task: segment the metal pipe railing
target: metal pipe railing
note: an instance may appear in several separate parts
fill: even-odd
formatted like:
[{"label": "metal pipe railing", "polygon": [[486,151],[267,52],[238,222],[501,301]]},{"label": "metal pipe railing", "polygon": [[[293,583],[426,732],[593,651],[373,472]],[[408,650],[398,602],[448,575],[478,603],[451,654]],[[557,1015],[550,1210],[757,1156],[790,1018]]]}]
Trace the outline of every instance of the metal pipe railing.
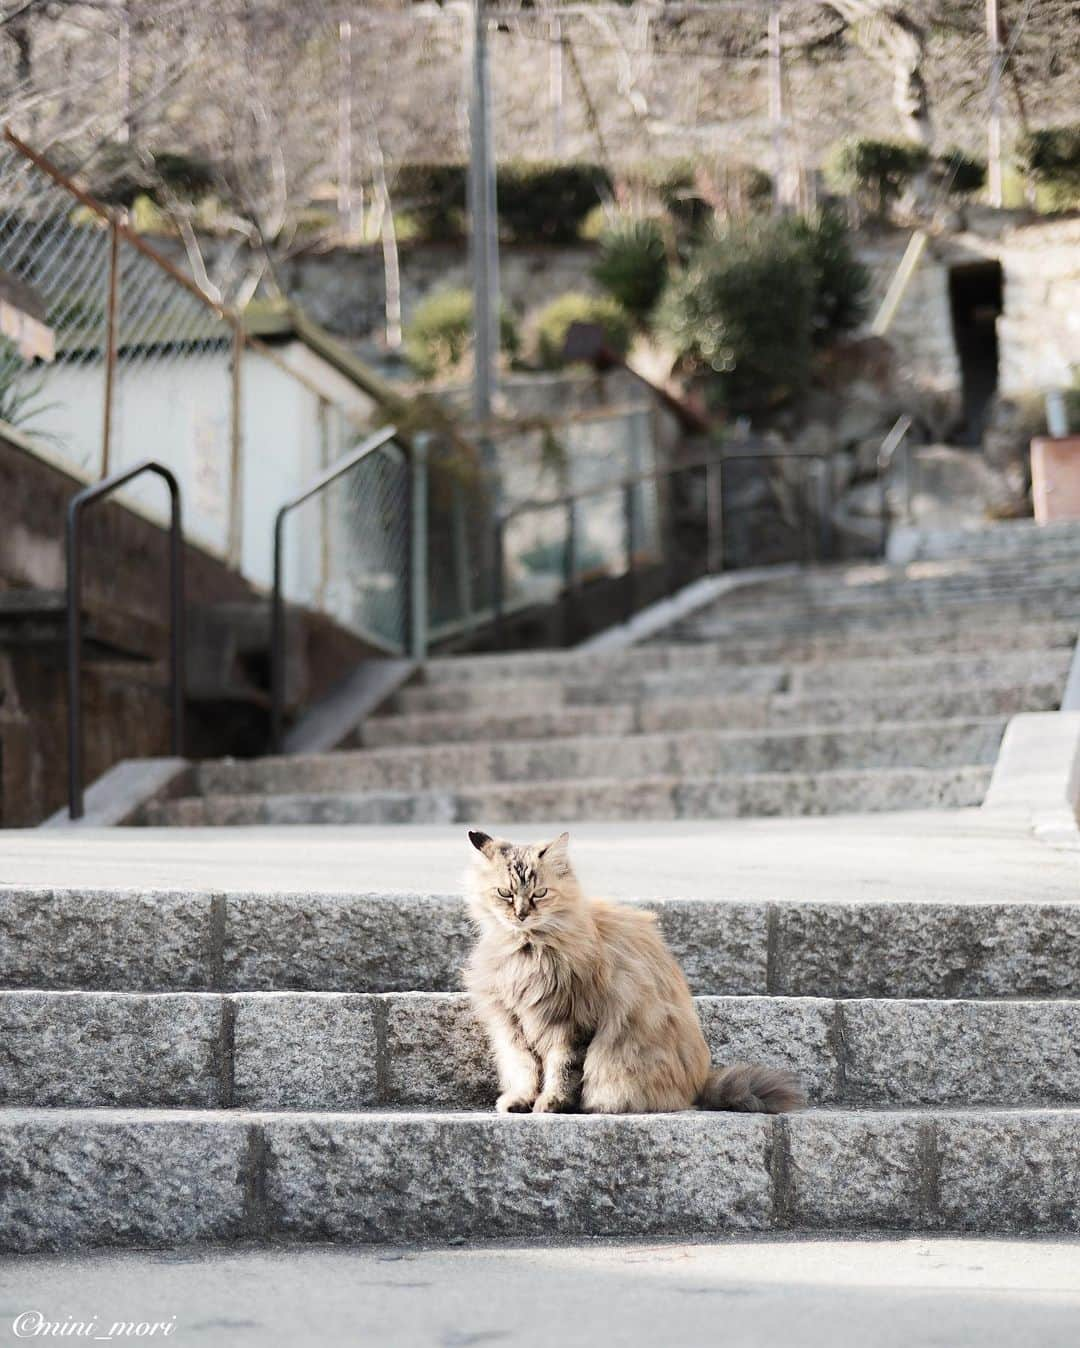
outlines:
[{"label": "metal pipe railing", "polygon": [[394,426],[387,426],[374,433],[318,476],[301,492],[281,505],[275,515],[273,538],[273,580],[271,620],[271,746],[274,753],[282,752],[285,697],[285,633],[286,619],[283,589],[284,577],[284,524],[289,513],[321,492],[369,456],[396,437],[397,431]]},{"label": "metal pipe railing", "polygon": [[170,668],[171,746],[173,756],[183,755],[185,667],[183,536],[180,487],[171,470],[149,458],[78,492],[68,505],[66,530],[67,612],[68,754],[69,815],[73,820],[84,816],[82,709],[82,515],[87,506],[109,495],[144,473],[154,473],[165,481],[170,494]]},{"label": "metal pipe railing", "polygon": [[563,510],[567,516],[563,561],[564,595],[571,595],[577,583],[578,523],[576,511],[579,503],[592,497],[622,493],[624,498],[624,537],[627,566],[627,594],[625,607],[628,617],[635,609],[637,596],[634,500],[637,487],[686,472],[703,469],[706,475],[705,550],[707,574],[723,570],[723,466],[738,462],[785,460],[813,462],[824,466],[818,481],[819,550],[822,557],[832,554],[831,496],[828,472],[829,453],[821,450],[780,450],[764,447],[726,450],[615,478],[542,500],[526,501],[496,515],[493,526],[494,547],[493,616],[498,641],[502,645],[506,598],[505,543],[507,524],[522,515],[542,510]]}]

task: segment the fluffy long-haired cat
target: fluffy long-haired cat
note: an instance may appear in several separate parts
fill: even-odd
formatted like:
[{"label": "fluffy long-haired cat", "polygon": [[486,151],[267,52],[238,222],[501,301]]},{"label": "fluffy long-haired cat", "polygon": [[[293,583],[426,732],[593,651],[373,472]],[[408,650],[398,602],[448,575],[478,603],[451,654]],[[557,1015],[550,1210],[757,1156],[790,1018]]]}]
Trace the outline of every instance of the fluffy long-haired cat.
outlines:
[{"label": "fluffy long-haired cat", "polygon": [[796,1080],[789,1072],[744,1064],[714,1069],[683,973],[662,940],[652,913],[585,896],[567,858],[567,833],[543,846],[518,846],[472,830],[468,836],[479,854],[470,876],[469,899],[480,934],[465,971],[465,984],[494,1049],[501,1088],[496,1107],[500,1112],[652,1112],[695,1108],[779,1113],[800,1107],[805,1100]]}]

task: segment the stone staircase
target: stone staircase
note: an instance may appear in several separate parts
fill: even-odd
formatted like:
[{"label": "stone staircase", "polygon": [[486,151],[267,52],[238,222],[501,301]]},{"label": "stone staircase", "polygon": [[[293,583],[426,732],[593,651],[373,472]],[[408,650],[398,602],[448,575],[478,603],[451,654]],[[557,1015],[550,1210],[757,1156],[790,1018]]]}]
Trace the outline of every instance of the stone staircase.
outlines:
[{"label": "stone staircase", "polygon": [[894,565],[782,569],[741,584],[648,643],[616,651],[578,650],[432,659],[417,680],[363,726],[360,749],[305,757],[205,763],[195,768],[190,794],[150,805],[142,821],[153,825],[344,824],[711,818],[971,806],[981,802],[1008,716],[1059,707],[1080,623],[1080,531],[1073,529],[1023,551]]},{"label": "stone staircase", "polygon": [[[1080,1231],[1080,902],[1072,860],[987,810],[858,819],[663,825],[679,815],[823,812],[979,802],[1009,714],[1058,706],[1080,615],[1080,566],[1059,538],[1053,553],[778,574],[737,588],[648,644],[627,650],[436,659],[364,732],[365,748],[316,757],[202,764],[196,794],[152,807],[147,823],[282,823],[633,818],[631,826],[601,825],[590,846],[623,851],[622,896],[652,909],[690,984],[716,1062],[747,1057],[799,1073],[811,1107],[796,1115],[495,1116],[492,1067],[458,979],[472,933],[461,897],[407,879],[425,838],[448,836],[463,865],[468,847],[456,828],[377,836],[365,856],[398,848],[403,885],[364,889],[364,865],[345,862],[346,885],[326,893],[290,879],[364,831],[297,831],[294,869],[247,891],[219,876],[204,886],[172,877],[184,838],[200,853],[225,840],[251,862],[271,847],[271,835],[246,829],[173,833],[159,867],[170,889],[137,881],[34,889],[11,866],[0,893],[0,1249],[7,1251],[275,1240],[407,1243],[885,1230],[1024,1234]],[[129,829],[125,839],[86,842],[124,874],[125,845],[148,863],[162,836]],[[819,872],[834,858],[847,857],[836,879]]]},{"label": "stone staircase", "polygon": [[716,1061],[749,1056],[799,1071],[812,1103],[802,1115],[495,1116],[489,1059],[457,982],[470,935],[462,901],[453,895],[9,890],[0,913],[0,1247],[8,1251],[281,1238],[364,1242],[854,1229],[1075,1232],[1080,1225],[1080,905],[1070,903],[668,900],[649,904],[687,971]]}]

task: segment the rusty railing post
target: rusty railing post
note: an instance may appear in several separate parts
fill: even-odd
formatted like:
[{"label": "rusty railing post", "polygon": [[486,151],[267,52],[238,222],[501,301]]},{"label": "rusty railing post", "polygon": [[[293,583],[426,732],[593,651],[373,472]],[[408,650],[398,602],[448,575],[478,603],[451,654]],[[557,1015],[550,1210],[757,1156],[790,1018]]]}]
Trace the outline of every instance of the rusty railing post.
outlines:
[{"label": "rusty railing post", "polygon": [[109,242],[109,263],[106,320],[105,371],[102,448],[99,477],[103,479],[108,476],[111,464],[111,441],[117,355],[117,336],[119,289],[119,248],[120,234],[115,217],[111,212],[108,218]]}]

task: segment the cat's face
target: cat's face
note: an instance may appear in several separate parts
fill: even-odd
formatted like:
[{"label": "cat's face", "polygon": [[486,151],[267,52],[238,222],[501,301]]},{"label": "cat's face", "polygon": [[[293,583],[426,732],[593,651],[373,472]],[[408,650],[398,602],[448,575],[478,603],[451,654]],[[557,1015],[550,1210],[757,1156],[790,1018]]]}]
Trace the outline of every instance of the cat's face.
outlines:
[{"label": "cat's face", "polygon": [[573,896],[573,878],[567,855],[568,834],[564,833],[550,843],[534,845],[519,845],[493,838],[482,832],[470,831],[469,838],[479,854],[473,873],[474,893],[483,914],[514,930],[541,930]]}]

